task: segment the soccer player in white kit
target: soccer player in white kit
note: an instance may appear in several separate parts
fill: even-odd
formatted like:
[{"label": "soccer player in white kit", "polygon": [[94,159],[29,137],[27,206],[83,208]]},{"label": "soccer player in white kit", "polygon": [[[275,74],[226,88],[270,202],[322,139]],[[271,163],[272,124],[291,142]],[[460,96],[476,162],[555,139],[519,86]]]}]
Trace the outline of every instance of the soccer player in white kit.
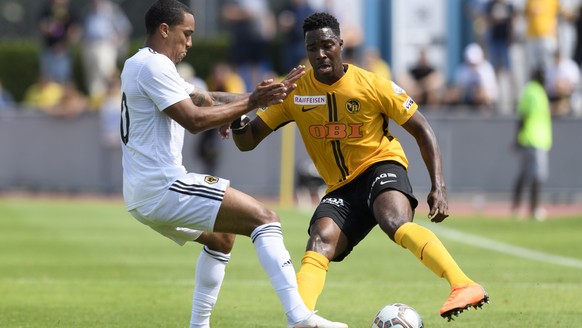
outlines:
[{"label": "soccer player in white kit", "polygon": [[122,72],[121,134],[123,157],[123,194],[127,209],[136,219],[182,246],[186,241],[196,241],[204,244],[197,266],[190,327],[209,327],[209,319],[224,277],[224,270],[234,242],[234,234],[250,236],[261,264],[268,275],[286,314],[288,327],[348,327],[344,324],[329,321],[313,313],[305,306],[298,292],[294,269],[284,243],[278,215],[253,198],[231,187],[228,180],[208,175],[187,172],[182,163],[182,149],[185,129],[192,133],[222,126],[223,136],[228,136],[228,124],[253,109],[279,103],[296,87],[294,83],[304,72],[303,65],[293,69],[281,84],[266,80],[259,84],[251,94],[241,95],[208,92],[197,90],[178,75],[175,65],[183,59],[191,46],[195,23],[192,11],[177,0],[159,0],[152,4],[145,17],[147,35],[145,46],[125,62]]}]

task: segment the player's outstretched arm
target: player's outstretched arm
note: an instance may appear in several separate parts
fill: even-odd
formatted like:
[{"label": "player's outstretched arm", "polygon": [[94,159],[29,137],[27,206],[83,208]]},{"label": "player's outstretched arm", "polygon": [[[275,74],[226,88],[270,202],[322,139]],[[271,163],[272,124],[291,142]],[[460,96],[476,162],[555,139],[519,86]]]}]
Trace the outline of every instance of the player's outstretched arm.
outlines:
[{"label": "player's outstretched arm", "polygon": [[[241,94],[237,93],[214,91],[209,91],[198,89],[194,89],[190,95],[191,100],[196,106],[201,107],[213,106],[231,103],[244,98],[250,94],[246,93]],[[305,65],[298,65],[297,67],[293,68],[281,82],[287,89],[287,95],[296,88],[295,82],[305,73]]]},{"label": "player's outstretched arm", "polygon": [[251,94],[242,96],[238,99],[228,104],[219,105],[210,107],[204,107],[196,106],[191,98],[180,101],[164,109],[164,112],[190,132],[196,133],[224,125],[228,124],[251,110],[260,107],[265,107],[282,102],[287,95],[287,88],[281,83],[275,83],[271,80],[265,80],[259,84]]},{"label": "player's outstretched arm", "polygon": [[238,100],[242,99],[248,96],[248,94],[240,94],[236,93],[224,92],[208,91],[199,89],[195,89],[190,93],[190,97],[195,106],[202,107],[206,107],[219,105],[231,103]]},{"label": "player's outstretched arm", "polygon": [[440,149],[435,135],[431,127],[425,117],[417,110],[413,115],[403,126],[416,140],[424,162],[429,174],[431,181],[431,190],[427,196],[427,200],[429,207],[429,218],[434,222],[440,222],[449,216],[448,202],[446,192],[446,188],[442,172],[442,162]]},{"label": "player's outstretched arm", "polygon": [[[300,65],[292,70],[286,78],[280,83],[275,83],[272,79],[261,81],[250,94],[246,94],[233,96],[225,93],[212,95],[207,92],[199,92],[192,95],[187,99],[174,104],[165,109],[164,112],[190,132],[195,133],[218,127],[227,124],[239,118],[244,114],[259,107],[266,107],[283,102],[289,93],[296,88],[295,82],[303,75],[305,70],[304,66]],[[216,97],[221,98],[219,101],[229,103],[212,106],[217,99]]]},{"label": "player's outstretched arm", "polygon": [[[257,144],[269,134],[273,131],[265,125],[261,120],[260,124],[256,126],[253,125],[250,130],[255,132],[254,133],[246,134],[247,125],[251,119],[247,118],[243,119],[237,119],[231,123],[228,129],[224,129],[221,126],[220,134],[223,139],[228,138],[231,130],[236,131],[239,136],[235,142],[238,142],[239,149],[243,151],[254,149]],[[281,82],[287,89],[287,94],[291,93],[297,86],[295,82],[305,74],[305,65],[298,65],[297,67],[293,68]],[[247,135],[244,137],[240,136],[243,134]]]},{"label": "player's outstretched arm", "polygon": [[[209,91],[199,89],[195,89],[190,95],[190,97],[195,105],[199,107],[206,107],[227,104],[240,100],[248,96],[248,94],[240,94],[227,92]],[[228,138],[230,133],[230,123],[227,123],[220,126],[218,132],[220,136],[224,139]]]}]

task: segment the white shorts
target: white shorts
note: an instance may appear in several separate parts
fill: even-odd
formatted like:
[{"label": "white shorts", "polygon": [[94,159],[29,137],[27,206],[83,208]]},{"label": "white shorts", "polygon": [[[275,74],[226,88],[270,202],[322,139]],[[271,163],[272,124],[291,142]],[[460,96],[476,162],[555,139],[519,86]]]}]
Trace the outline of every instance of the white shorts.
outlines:
[{"label": "white shorts", "polygon": [[189,173],[178,179],[156,200],[129,211],[136,219],[182,246],[188,241],[196,240],[204,231],[213,231],[216,217],[226,190],[230,183],[228,180],[208,175]]}]

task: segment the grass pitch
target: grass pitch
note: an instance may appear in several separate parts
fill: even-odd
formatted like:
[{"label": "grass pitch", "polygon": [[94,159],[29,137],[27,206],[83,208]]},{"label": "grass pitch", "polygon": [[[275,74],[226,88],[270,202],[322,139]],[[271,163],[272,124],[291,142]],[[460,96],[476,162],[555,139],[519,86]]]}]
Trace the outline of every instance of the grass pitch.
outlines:
[{"label": "grass pitch", "polygon": [[[196,261],[201,245],[193,244],[180,247],[133,219],[118,201],[0,199],[0,327],[188,327]],[[407,251],[394,244],[376,228],[343,263],[331,263],[324,292],[318,303],[319,314],[331,319],[345,322],[355,328],[368,328],[377,310],[389,303],[401,302],[411,305],[421,314],[426,327],[574,327],[582,325],[582,254],[580,246],[581,217],[553,219],[545,222],[517,222],[509,219],[474,217],[453,217],[436,226],[418,214],[416,222],[433,228],[466,273],[487,288],[492,302],[481,310],[470,310],[449,323],[438,315],[440,306],[448,296],[449,288],[445,280],[437,278]],[[211,321],[213,327],[285,327],[285,320],[280,305],[256,257],[249,238],[238,237],[220,297]],[[298,269],[306,241],[306,227],[311,213],[290,209],[277,209],[282,219],[286,244]]]}]

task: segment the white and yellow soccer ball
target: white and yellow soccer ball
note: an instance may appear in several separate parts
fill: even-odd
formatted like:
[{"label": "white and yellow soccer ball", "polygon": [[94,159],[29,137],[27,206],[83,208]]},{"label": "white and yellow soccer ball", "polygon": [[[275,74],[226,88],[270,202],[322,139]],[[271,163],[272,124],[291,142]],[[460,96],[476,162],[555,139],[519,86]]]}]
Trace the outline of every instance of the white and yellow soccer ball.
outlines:
[{"label": "white and yellow soccer ball", "polygon": [[413,308],[405,304],[399,303],[396,303],[387,305],[381,309],[376,315],[373,321],[371,328],[424,328],[423,322],[417,311]]}]

